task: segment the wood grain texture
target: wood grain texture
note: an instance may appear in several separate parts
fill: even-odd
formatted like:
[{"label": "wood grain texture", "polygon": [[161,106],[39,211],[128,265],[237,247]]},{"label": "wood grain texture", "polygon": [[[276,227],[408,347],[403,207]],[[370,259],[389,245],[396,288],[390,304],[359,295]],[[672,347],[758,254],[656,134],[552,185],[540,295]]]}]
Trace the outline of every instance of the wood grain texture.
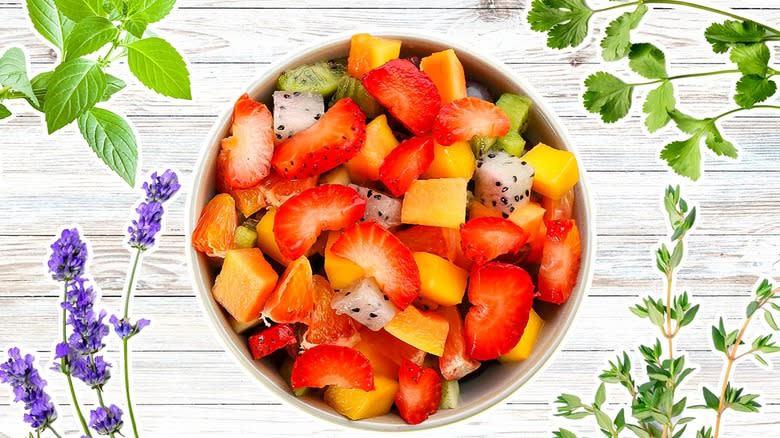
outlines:
[{"label": "wood grain texture", "polygon": [[[142,171],[172,166],[179,170],[186,187],[203,141],[219,113],[252,81],[280,57],[335,32],[371,27],[423,29],[453,38],[500,59],[528,81],[564,120],[589,174],[597,211],[598,250],[594,283],[561,351],[537,379],[488,412],[452,427],[425,436],[500,436],[547,437],[560,425],[586,436],[598,436],[592,427],[552,417],[554,396],[563,391],[590,395],[595,390],[597,373],[616,350],[630,349],[656,335],[626,310],[641,296],[657,293],[661,283],[653,267],[652,250],[666,231],[659,209],[662,190],[669,182],[678,182],[656,158],[662,145],[680,135],[671,130],[651,137],[643,131],[638,107],[626,121],[606,127],[581,107],[582,78],[602,68],[627,74],[624,63],[599,65],[600,32],[575,49],[556,51],[544,48],[544,35],[530,31],[524,21],[529,2],[509,0],[403,0],[378,4],[371,0],[332,1],[180,0],[177,10],[154,29],[181,50],[190,63],[195,100],[189,102],[165,100],[133,81],[108,107],[128,116],[143,142]],[[130,256],[121,239],[137,195],[101,166],[71,127],[46,138],[39,115],[11,101],[16,117],[0,125],[0,350],[19,343],[48,365],[57,331],[57,285],[45,278],[47,247],[59,227],[80,223],[94,254],[90,271],[105,294],[101,305],[116,312]],[[236,366],[208,327],[192,291],[184,255],[183,209],[186,192],[171,204],[160,248],[148,256],[139,283],[133,312],[153,319],[153,325],[134,341],[137,409],[147,437],[346,436],[348,431],[315,420],[282,404]],[[780,275],[780,116],[755,112],[723,122],[723,131],[742,148],[740,161],[707,160],[707,175],[698,185],[682,181],[686,197],[698,203],[701,215],[677,283],[702,305],[701,317],[678,344],[701,369],[693,376],[684,393],[698,403],[701,385],[719,380],[720,360],[708,350],[709,324],[720,315],[733,325],[741,316],[752,286],[759,275]],[[653,6],[648,21],[636,35],[667,47],[672,72],[685,73],[719,68],[726,58],[713,54],[700,35],[706,25],[716,19],[701,12]],[[737,367],[738,382],[762,393],[763,414],[727,414],[726,436],[772,436],[780,423],[780,392],[777,372],[763,373],[751,362]],[[37,73],[51,68],[57,55],[30,31],[22,1],[0,1],[0,47],[25,46]],[[684,109],[704,113],[719,112],[732,92],[730,80],[680,83]],[[18,438],[24,434],[19,408],[0,394],[0,438]],[[738,13],[780,24],[780,8],[774,0],[740,0]],[[62,418],[57,422],[68,436],[78,436],[61,379],[47,375]],[[116,381],[109,385],[108,399],[121,401]],[[118,345],[112,339],[107,352],[115,361]],[[602,30],[607,17],[595,17],[592,26]],[[716,0],[707,4],[728,8],[734,1]],[[114,72],[127,79],[126,65],[117,65]],[[81,391],[83,400],[94,401],[90,393]]]}]

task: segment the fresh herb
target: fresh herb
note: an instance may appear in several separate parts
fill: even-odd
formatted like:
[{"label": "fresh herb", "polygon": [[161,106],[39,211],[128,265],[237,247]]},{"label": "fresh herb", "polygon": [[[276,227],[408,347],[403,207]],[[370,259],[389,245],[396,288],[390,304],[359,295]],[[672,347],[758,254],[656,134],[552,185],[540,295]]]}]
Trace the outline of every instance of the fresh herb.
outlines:
[{"label": "fresh herb", "polygon": [[[593,417],[602,433],[609,437],[625,436],[629,433],[641,438],[670,438],[683,436],[689,423],[697,419],[689,413],[692,408],[704,408],[716,411],[714,427],[703,428],[696,433],[697,438],[716,438],[720,435],[722,415],[729,409],[744,412],[758,412],[757,394],[745,394],[743,389],[733,385],[731,378],[735,363],[744,358],[753,357],[757,362],[767,365],[766,355],[780,351],[770,334],[757,336],[747,348],[745,340],[747,328],[757,315],[761,315],[772,330],[779,330],[773,312],[780,312],[780,307],[773,300],[780,298],[780,288],[774,288],[767,279],[758,284],[754,299],[748,304],[745,319],[739,330],[727,330],[721,317],[718,325],[711,328],[714,349],[725,356],[726,368],[719,392],[703,387],[703,405],[690,406],[687,397],[679,397],[678,390],[694,369],[686,365],[686,354],[676,352],[674,342],[682,329],[693,323],[700,306],[691,302],[687,292],[675,293],[675,274],[684,259],[686,237],[693,228],[696,220],[696,208],[690,208],[687,202],[681,198],[679,186],[667,188],[664,198],[664,205],[671,231],[668,244],[664,243],[655,251],[656,266],[664,278],[665,290],[661,298],[647,297],[629,309],[634,315],[647,320],[659,330],[660,336],[654,343],[639,346],[638,351],[644,364],[644,375],[638,374],[628,352],[619,353],[599,377],[601,383],[591,404],[574,395],[562,393],[557,399],[557,415],[574,420]],[[624,388],[631,401],[616,412],[609,413],[606,405],[607,385],[614,385]],[[565,429],[560,429],[553,434],[561,438],[577,437],[574,433]]]},{"label": "fresh herb", "polygon": [[[613,123],[627,116],[634,102],[635,90],[650,86],[641,109],[646,114],[645,127],[652,133],[662,129],[671,121],[689,137],[666,144],[659,156],[678,174],[697,180],[702,174],[702,144],[718,157],[738,158],[738,149],[721,135],[716,122],[735,113],[752,110],[780,110],[780,105],[762,104],[776,94],[777,84],[772,78],[780,73],[770,64],[771,54],[767,43],[780,40],[780,30],[730,12],[690,2],[673,0],[644,0],[620,3],[600,9],[592,9],[582,0],[534,0],[527,18],[532,30],[548,33],[548,47],[559,49],[579,46],[587,38],[591,16],[623,8],[633,8],[612,20],[607,26],[601,44],[603,60],[616,61],[628,57],[628,65],[632,71],[646,80],[625,80],[607,72],[595,72],[585,80],[584,106],[588,111],[599,114],[605,123]],[[697,9],[727,17],[728,21],[711,24],[703,34],[715,53],[728,55],[733,68],[685,74],[673,74],[668,71],[665,54],[661,48],[649,43],[631,43],[631,31],[636,30],[652,4],[672,5]],[[705,117],[686,116],[678,110],[673,82],[716,75],[730,75],[736,77],[733,99],[737,106],[718,114]]]},{"label": "fresh herb", "polygon": [[0,120],[12,115],[6,101],[24,98],[32,108],[44,114],[47,130],[51,134],[74,122],[88,145],[103,162],[131,186],[134,187],[139,155],[136,137],[131,127],[123,117],[97,105],[107,101],[126,86],[125,82],[107,72],[112,63],[126,57],[130,71],[141,83],[159,94],[180,99],[191,99],[190,79],[186,64],[176,49],[163,39],[147,32],[147,26],[165,18],[173,8],[175,0],[26,0],[29,17],[36,31],[60,53],[60,62],[53,70],[41,72],[33,77],[29,76],[23,50],[19,48],[9,48],[0,59]]}]

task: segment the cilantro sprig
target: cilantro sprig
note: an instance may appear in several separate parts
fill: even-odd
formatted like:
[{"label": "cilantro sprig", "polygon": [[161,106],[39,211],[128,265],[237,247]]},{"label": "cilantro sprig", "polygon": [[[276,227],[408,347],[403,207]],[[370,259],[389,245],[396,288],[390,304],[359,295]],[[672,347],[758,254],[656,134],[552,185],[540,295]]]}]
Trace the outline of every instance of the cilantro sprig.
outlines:
[{"label": "cilantro sprig", "polygon": [[[665,287],[661,297],[647,296],[629,310],[635,315],[650,322],[660,333],[652,343],[638,346],[638,351],[645,373],[638,373],[639,367],[632,363],[632,355],[625,351],[618,354],[598,377],[601,382],[592,403],[585,402],[579,395],[561,394],[557,399],[557,416],[575,420],[593,417],[599,430],[606,436],[615,438],[630,435],[645,438],[682,437],[690,424],[697,419],[690,409],[707,409],[715,412],[714,427],[704,427],[696,432],[696,438],[718,438],[721,432],[721,420],[725,411],[758,412],[761,405],[757,402],[758,396],[734,385],[731,377],[738,361],[751,357],[760,364],[768,366],[766,356],[780,351],[772,333],[758,334],[748,343],[748,327],[759,317],[763,318],[767,327],[774,331],[780,331],[777,322],[779,310],[780,288],[776,288],[766,279],[757,284],[754,298],[748,303],[743,321],[738,329],[727,330],[722,317],[712,329],[713,349],[724,357],[725,369],[719,391],[712,390],[705,386],[702,390],[702,404],[692,405],[686,397],[680,397],[680,389],[695,369],[686,364],[686,355],[675,350],[675,340],[684,328],[694,323],[701,305],[692,303],[688,292],[676,293],[676,273],[685,259],[686,238],[694,228],[697,217],[697,208],[689,206],[681,196],[679,186],[666,189],[663,202],[670,230],[668,242],[660,244],[655,254],[656,267],[663,278]],[[625,390],[629,399],[624,405],[619,401],[607,402],[607,388],[610,384]],[[703,123],[697,119],[681,119],[681,123],[691,130]],[[570,430],[561,428],[553,434],[560,438],[577,438]]]},{"label": "cilantro sprig", "polygon": [[59,63],[52,69],[30,77],[23,50],[17,47],[8,48],[0,58],[0,120],[13,115],[7,101],[24,99],[34,109],[44,114],[47,132],[51,134],[70,124],[75,124],[88,145],[103,162],[131,186],[134,186],[139,154],[136,136],[130,124],[121,116],[105,108],[104,103],[127,86],[124,81],[108,72],[109,67],[118,60],[126,57],[130,72],[146,87],[165,96],[181,99],[191,99],[190,79],[186,64],[176,49],[166,41],[147,30],[148,26],[165,18],[174,7],[175,0],[26,0],[29,17],[34,28],[59,54]]},{"label": "cilantro sprig", "polygon": [[[659,131],[673,121],[678,130],[690,136],[668,143],[659,155],[674,171],[693,180],[698,180],[702,174],[703,148],[717,157],[738,158],[738,148],[723,137],[717,125],[718,121],[739,112],[751,110],[779,110],[780,106],[764,103],[777,93],[777,84],[773,77],[780,75],[780,66],[773,65],[769,43],[780,40],[780,30],[769,25],[756,22],[728,11],[690,2],[673,0],[644,0],[621,3],[600,9],[592,9],[582,0],[534,0],[528,15],[529,24],[533,30],[548,33],[548,47],[559,49],[580,46],[588,36],[590,19],[595,15],[623,8],[631,8],[610,21],[600,44],[602,58],[608,62],[628,58],[629,70],[647,81],[619,77],[611,73],[602,71],[590,75],[585,81],[584,106],[589,112],[598,113],[604,123],[614,123],[628,115],[637,96],[637,89],[651,87],[646,93],[641,107],[645,117],[644,123],[650,134]],[[651,4],[673,5],[697,9],[730,18],[722,23],[714,23],[706,29],[704,36],[716,54],[727,54],[733,68],[682,74],[671,74],[666,64],[666,55],[658,46],[645,42],[632,42],[632,32],[638,29]],[[725,75],[735,77],[733,99],[736,106],[716,115],[696,117],[684,115],[678,107],[678,101],[673,84],[677,81],[689,80],[716,75]]]}]

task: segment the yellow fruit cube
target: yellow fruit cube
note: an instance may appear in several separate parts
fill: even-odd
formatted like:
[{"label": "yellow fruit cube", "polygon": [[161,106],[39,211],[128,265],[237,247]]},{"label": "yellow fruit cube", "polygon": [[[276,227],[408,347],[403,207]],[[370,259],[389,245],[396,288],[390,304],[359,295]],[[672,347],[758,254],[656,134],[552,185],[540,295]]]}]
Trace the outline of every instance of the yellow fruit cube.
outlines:
[{"label": "yellow fruit cube", "polygon": [[469,202],[468,207],[468,220],[484,217],[501,217],[501,213],[497,210],[487,206],[478,201],[474,199]]},{"label": "yellow fruit cube", "polygon": [[351,43],[348,60],[348,73],[354,77],[360,79],[369,71],[382,65],[391,60],[399,57],[402,41],[400,40],[375,37],[368,34],[354,34],[351,39]]},{"label": "yellow fruit cube", "polygon": [[349,185],[351,182],[349,173],[347,169],[343,166],[339,166],[324,174],[319,177],[319,184],[330,184]]},{"label": "yellow fruit cube", "polygon": [[508,219],[523,229],[523,230],[531,235],[529,239],[532,240],[537,237],[539,229],[540,229],[546,210],[537,203],[535,202],[531,202],[511,213]]},{"label": "yellow fruit cube", "polygon": [[363,184],[368,181],[374,181],[379,179],[379,169],[386,157],[399,143],[388,124],[386,115],[382,114],[366,125],[366,139],[364,145],[356,155],[344,164],[352,180],[359,184]]},{"label": "yellow fruit cube", "polygon": [[434,145],[434,159],[431,165],[421,177],[427,179],[438,178],[465,178],[467,181],[471,179],[476,168],[476,161],[471,147],[468,142],[456,142],[450,146]]},{"label": "yellow fruit cube", "polygon": [[532,166],[535,172],[533,183],[533,190],[551,199],[558,200],[572,188],[579,180],[578,168],[576,158],[571,152],[553,148],[544,144],[540,143],[521,158]]},{"label": "yellow fruit cube", "polygon": [[418,267],[420,274],[421,283],[420,296],[443,306],[453,306],[461,303],[467,284],[468,272],[449,261],[436,255],[424,252],[415,252],[413,256]]},{"label": "yellow fruit cube", "polygon": [[414,305],[410,305],[405,309],[397,313],[393,319],[385,325],[384,330],[400,340],[418,349],[436,356],[442,356],[446,340],[449,329],[449,323],[443,316],[433,311],[420,311]]},{"label": "yellow fruit cube", "polygon": [[364,355],[369,361],[372,367],[375,376],[383,376],[391,378],[396,378],[398,374],[398,365],[386,356],[385,351],[388,346],[373,342],[374,338],[361,336],[361,341],[353,347],[355,349]]},{"label": "yellow fruit cube", "polygon": [[528,322],[521,338],[517,345],[504,355],[501,356],[497,359],[501,362],[515,362],[527,359],[530,355],[533,349],[539,334],[544,324],[544,322],[538,314],[532,309],[529,318]]},{"label": "yellow fruit cube", "polygon": [[282,255],[277,245],[273,231],[274,219],[275,221],[276,208],[270,207],[264,216],[261,218],[256,227],[257,237],[257,245],[263,253],[285,266],[291,262],[288,259]]},{"label": "yellow fruit cube", "polygon": [[402,222],[408,224],[427,225],[448,228],[459,228],[465,221],[467,201],[467,180],[463,178],[437,178],[439,179],[418,180],[414,181],[404,197],[402,205]]},{"label": "yellow fruit cube", "polygon": [[331,248],[339,236],[339,232],[333,231],[329,232],[326,244],[324,258],[324,268],[328,279],[331,285],[335,289],[344,289],[357,280],[364,277],[364,272],[362,268],[348,259],[336,255],[331,252]]},{"label": "yellow fruit cube", "polygon": [[340,414],[352,420],[357,420],[379,416],[388,414],[393,404],[395,395],[398,389],[398,382],[394,379],[379,375],[375,375],[374,380],[375,389],[371,391],[365,391],[358,389],[347,389],[332,385],[328,387],[324,394],[324,399],[327,404]]}]

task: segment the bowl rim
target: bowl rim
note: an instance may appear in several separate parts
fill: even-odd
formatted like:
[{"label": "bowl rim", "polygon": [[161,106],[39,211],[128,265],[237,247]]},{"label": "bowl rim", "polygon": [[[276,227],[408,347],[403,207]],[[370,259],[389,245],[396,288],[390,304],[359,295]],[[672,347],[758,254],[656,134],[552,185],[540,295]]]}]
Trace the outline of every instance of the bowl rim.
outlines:
[{"label": "bowl rim", "polygon": [[[572,332],[571,328],[592,285],[597,239],[595,223],[596,213],[587,173],[583,166],[582,161],[578,159],[579,183],[585,199],[578,201],[588,222],[587,235],[588,246],[582,256],[581,271],[583,280],[576,286],[582,291],[575,296],[571,315],[562,325],[560,335],[551,342],[550,346],[525,374],[490,397],[443,419],[432,418],[417,425],[400,425],[373,422],[369,419],[352,421],[336,413],[328,412],[277,388],[270,379],[253,366],[253,361],[249,360],[232,340],[228,328],[217,314],[209,288],[198,271],[199,255],[189,243],[198,215],[195,203],[195,195],[201,183],[200,177],[207,171],[207,152],[214,145],[232,114],[233,106],[232,100],[213,125],[206,139],[199,149],[190,184],[185,207],[185,251],[190,275],[197,300],[211,327],[217,334],[220,342],[236,363],[249,375],[277,397],[280,401],[325,422],[349,429],[376,432],[417,431],[435,429],[460,422],[497,406],[523,386],[535,380],[550,364]],[[401,39],[409,38],[431,44],[443,45],[479,58],[491,69],[504,76],[512,78],[534,102],[568,150],[580,156],[565,126],[543,98],[521,77],[493,55],[483,53],[447,36],[443,37],[430,32],[402,28],[394,29],[362,27],[337,33],[325,38],[318,38],[276,61],[244,88],[244,92],[249,93],[268,80],[268,74],[299,59],[323,50],[331,46],[345,43],[356,33],[367,33],[378,36]]]}]

